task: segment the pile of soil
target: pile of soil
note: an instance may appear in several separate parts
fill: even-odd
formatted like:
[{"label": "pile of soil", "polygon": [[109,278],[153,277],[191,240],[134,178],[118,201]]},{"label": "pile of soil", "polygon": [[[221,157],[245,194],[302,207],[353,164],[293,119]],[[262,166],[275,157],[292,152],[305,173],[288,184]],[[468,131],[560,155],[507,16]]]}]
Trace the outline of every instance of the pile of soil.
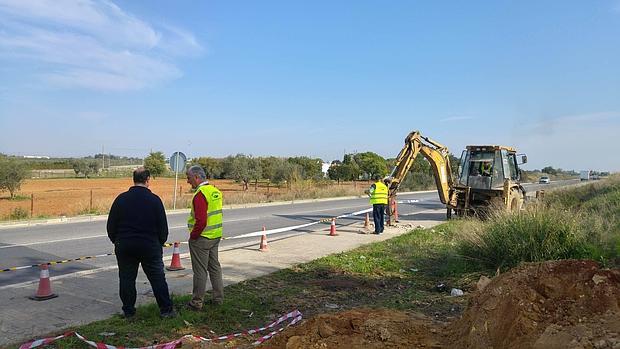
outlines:
[{"label": "pile of soil", "polygon": [[356,309],[342,312],[318,315],[300,325],[286,330],[263,344],[260,348],[284,348],[289,349],[312,348],[441,348],[440,343],[434,338],[436,330],[430,328],[430,322],[425,316],[384,309],[375,310],[367,309]]},{"label": "pile of soil", "polygon": [[427,348],[573,348],[620,349],[620,270],[602,270],[594,261],[565,260],[525,264],[493,279],[487,285],[470,295],[468,307],[461,318],[448,324],[438,323],[421,314],[382,309],[377,310],[357,309],[336,313],[318,315],[282,332],[261,346],[265,348]]},{"label": "pile of soil", "polygon": [[564,260],[525,264],[493,279],[485,288],[474,293],[463,316],[451,326],[453,338],[458,338],[454,347],[473,348],[620,348],[620,270],[601,270],[595,261],[577,260]]}]

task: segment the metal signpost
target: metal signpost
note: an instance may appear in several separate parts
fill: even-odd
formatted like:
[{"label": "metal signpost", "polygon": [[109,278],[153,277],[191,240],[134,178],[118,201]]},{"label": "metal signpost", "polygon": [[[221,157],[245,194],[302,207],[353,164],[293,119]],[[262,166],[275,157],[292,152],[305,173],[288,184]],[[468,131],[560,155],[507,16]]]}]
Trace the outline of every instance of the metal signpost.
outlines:
[{"label": "metal signpost", "polygon": [[178,175],[180,172],[184,171],[186,164],[187,157],[181,152],[174,152],[170,158],[169,162],[171,168],[175,173],[174,197],[173,204],[173,209],[176,209],[177,187]]}]

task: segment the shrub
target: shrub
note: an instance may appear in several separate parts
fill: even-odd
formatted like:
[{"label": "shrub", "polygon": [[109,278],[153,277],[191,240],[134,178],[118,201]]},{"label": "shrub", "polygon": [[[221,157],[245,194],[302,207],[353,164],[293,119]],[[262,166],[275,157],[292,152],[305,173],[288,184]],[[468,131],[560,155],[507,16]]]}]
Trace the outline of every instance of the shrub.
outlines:
[{"label": "shrub", "polygon": [[9,219],[14,220],[16,220],[25,219],[29,217],[29,212],[26,210],[20,207],[15,207],[17,208],[13,209],[9,216]]},{"label": "shrub", "polygon": [[463,225],[459,234],[458,251],[465,258],[477,261],[488,268],[498,268],[503,269],[513,267],[522,262],[532,262],[549,260],[600,257],[590,255],[597,252],[592,247],[579,223],[579,217],[572,212],[540,206],[534,206],[525,211],[513,214],[505,213],[497,213],[484,222],[472,222]]}]

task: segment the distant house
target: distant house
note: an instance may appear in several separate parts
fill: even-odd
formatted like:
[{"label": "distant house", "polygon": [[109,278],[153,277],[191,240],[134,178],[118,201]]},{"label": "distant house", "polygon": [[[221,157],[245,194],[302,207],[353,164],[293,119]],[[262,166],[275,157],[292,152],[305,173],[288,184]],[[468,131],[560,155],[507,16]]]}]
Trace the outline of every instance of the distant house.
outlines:
[{"label": "distant house", "polygon": [[329,163],[323,162],[322,164],[322,168],[323,176],[326,177],[327,177],[327,172],[331,165],[331,163]]},{"label": "distant house", "polygon": [[42,156],[28,155],[24,155],[23,158],[28,159],[50,159],[50,157],[48,156]]}]

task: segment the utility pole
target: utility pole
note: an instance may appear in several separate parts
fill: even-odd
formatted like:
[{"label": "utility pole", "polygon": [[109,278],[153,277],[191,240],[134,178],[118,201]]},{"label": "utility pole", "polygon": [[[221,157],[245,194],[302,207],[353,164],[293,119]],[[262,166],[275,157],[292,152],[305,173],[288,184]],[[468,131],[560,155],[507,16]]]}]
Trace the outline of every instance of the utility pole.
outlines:
[{"label": "utility pole", "polygon": [[105,169],[105,160],[104,149],[104,145],[102,145],[102,153],[101,151],[102,159],[102,170]]}]

